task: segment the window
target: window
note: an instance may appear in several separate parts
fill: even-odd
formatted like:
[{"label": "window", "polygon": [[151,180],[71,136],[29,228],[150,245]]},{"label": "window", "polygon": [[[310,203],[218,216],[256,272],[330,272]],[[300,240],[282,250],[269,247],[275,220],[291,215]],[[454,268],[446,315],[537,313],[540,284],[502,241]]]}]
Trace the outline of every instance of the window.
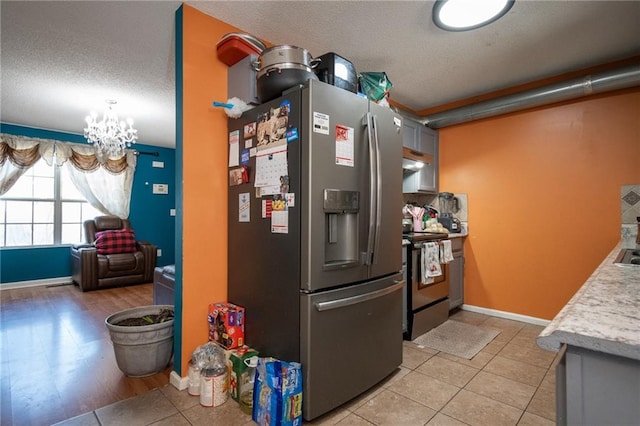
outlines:
[{"label": "window", "polygon": [[82,221],[103,214],[90,205],[78,191],[71,180],[66,167],[51,167],[41,158],[21,177],[7,193],[0,197],[0,247],[15,247],[56,245],[77,243],[84,240]]}]

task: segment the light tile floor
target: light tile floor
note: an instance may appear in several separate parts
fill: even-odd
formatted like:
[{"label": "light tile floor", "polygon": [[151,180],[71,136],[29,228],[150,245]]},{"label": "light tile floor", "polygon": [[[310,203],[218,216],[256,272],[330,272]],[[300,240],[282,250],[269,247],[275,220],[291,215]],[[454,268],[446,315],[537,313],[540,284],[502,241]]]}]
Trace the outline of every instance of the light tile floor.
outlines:
[{"label": "light tile floor", "polygon": [[[501,333],[471,360],[461,358],[404,342],[402,365],[387,379],[364,394],[308,424],[315,425],[389,425],[400,426],[427,425],[431,426],[448,425],[555,425],[555,354],[538,348],[534,340],[543,327],[466,311],[457,311],[450,319],[500,329]],[[168,385],[135,397],[121,401],[60,423],[65,426],[78,425],[141,425],[252,425],[251,417],[240,410],[238,404],[230,399],[221,407],[207,408],[199,405],[199,398]]]}]

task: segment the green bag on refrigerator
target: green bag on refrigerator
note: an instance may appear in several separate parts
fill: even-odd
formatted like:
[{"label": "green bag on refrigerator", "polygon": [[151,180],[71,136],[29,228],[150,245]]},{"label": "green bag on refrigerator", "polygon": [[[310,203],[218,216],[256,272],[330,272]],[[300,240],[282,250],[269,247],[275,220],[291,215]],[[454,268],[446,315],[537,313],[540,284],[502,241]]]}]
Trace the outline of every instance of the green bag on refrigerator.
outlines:
[{"label": "green bag on refrigerator", "polygon": [[377,102],[383,99],[389,92],[392,87],[392,85],[385,72],[361,72],[358,76],[361,91],[366,95],[369,100]]}]

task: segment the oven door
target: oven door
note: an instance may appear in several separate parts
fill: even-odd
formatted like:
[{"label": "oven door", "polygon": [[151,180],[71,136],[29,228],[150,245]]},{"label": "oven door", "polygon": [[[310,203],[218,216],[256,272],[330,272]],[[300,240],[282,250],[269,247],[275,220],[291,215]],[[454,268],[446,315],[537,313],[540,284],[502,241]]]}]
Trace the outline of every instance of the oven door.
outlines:
[{"label": "oven door", "polygon": [[427,284],[422,283],[422,272],[420,267],[422,259],[422,244],[414,244],[412,248],[411,271],[412,310],[414,311],[444,299],[448,297],[449,293],[448,272],[448,265],[441,265],[442,269],[442,275],[438,277],[434,277],[434,282]]}]

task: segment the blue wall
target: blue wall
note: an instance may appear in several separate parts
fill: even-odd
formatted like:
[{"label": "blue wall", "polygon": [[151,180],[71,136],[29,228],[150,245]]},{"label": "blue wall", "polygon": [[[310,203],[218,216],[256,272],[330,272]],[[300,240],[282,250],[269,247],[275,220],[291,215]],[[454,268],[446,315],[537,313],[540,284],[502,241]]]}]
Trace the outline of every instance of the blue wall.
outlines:
[{"label": "blue wall", "polygon": [[[159,266],[175,263],[175,216],[170,216],[170,210],[175,208],[176,189],[175,184],[175,149],[163,148],[138,143],[134,146],[137,151],[158,152],[159,156],[139,155],[134,177],[129,219],[136,234],[137,239],[151,242],[163,251],[157,262]],[[29,248],[10,248],[0,249],[0,284],[34,280],[67,277],[71,275],[69,252],[69,245]],[[78,143],[87,142],[82,135],[45,130],[29,127],[0,123],[0,132],[3,133]],[[155,183],[169,184],[169,195],[152,194],[152,186]],[[152,167],[153,161],[165,163],[163,168]]]}]

